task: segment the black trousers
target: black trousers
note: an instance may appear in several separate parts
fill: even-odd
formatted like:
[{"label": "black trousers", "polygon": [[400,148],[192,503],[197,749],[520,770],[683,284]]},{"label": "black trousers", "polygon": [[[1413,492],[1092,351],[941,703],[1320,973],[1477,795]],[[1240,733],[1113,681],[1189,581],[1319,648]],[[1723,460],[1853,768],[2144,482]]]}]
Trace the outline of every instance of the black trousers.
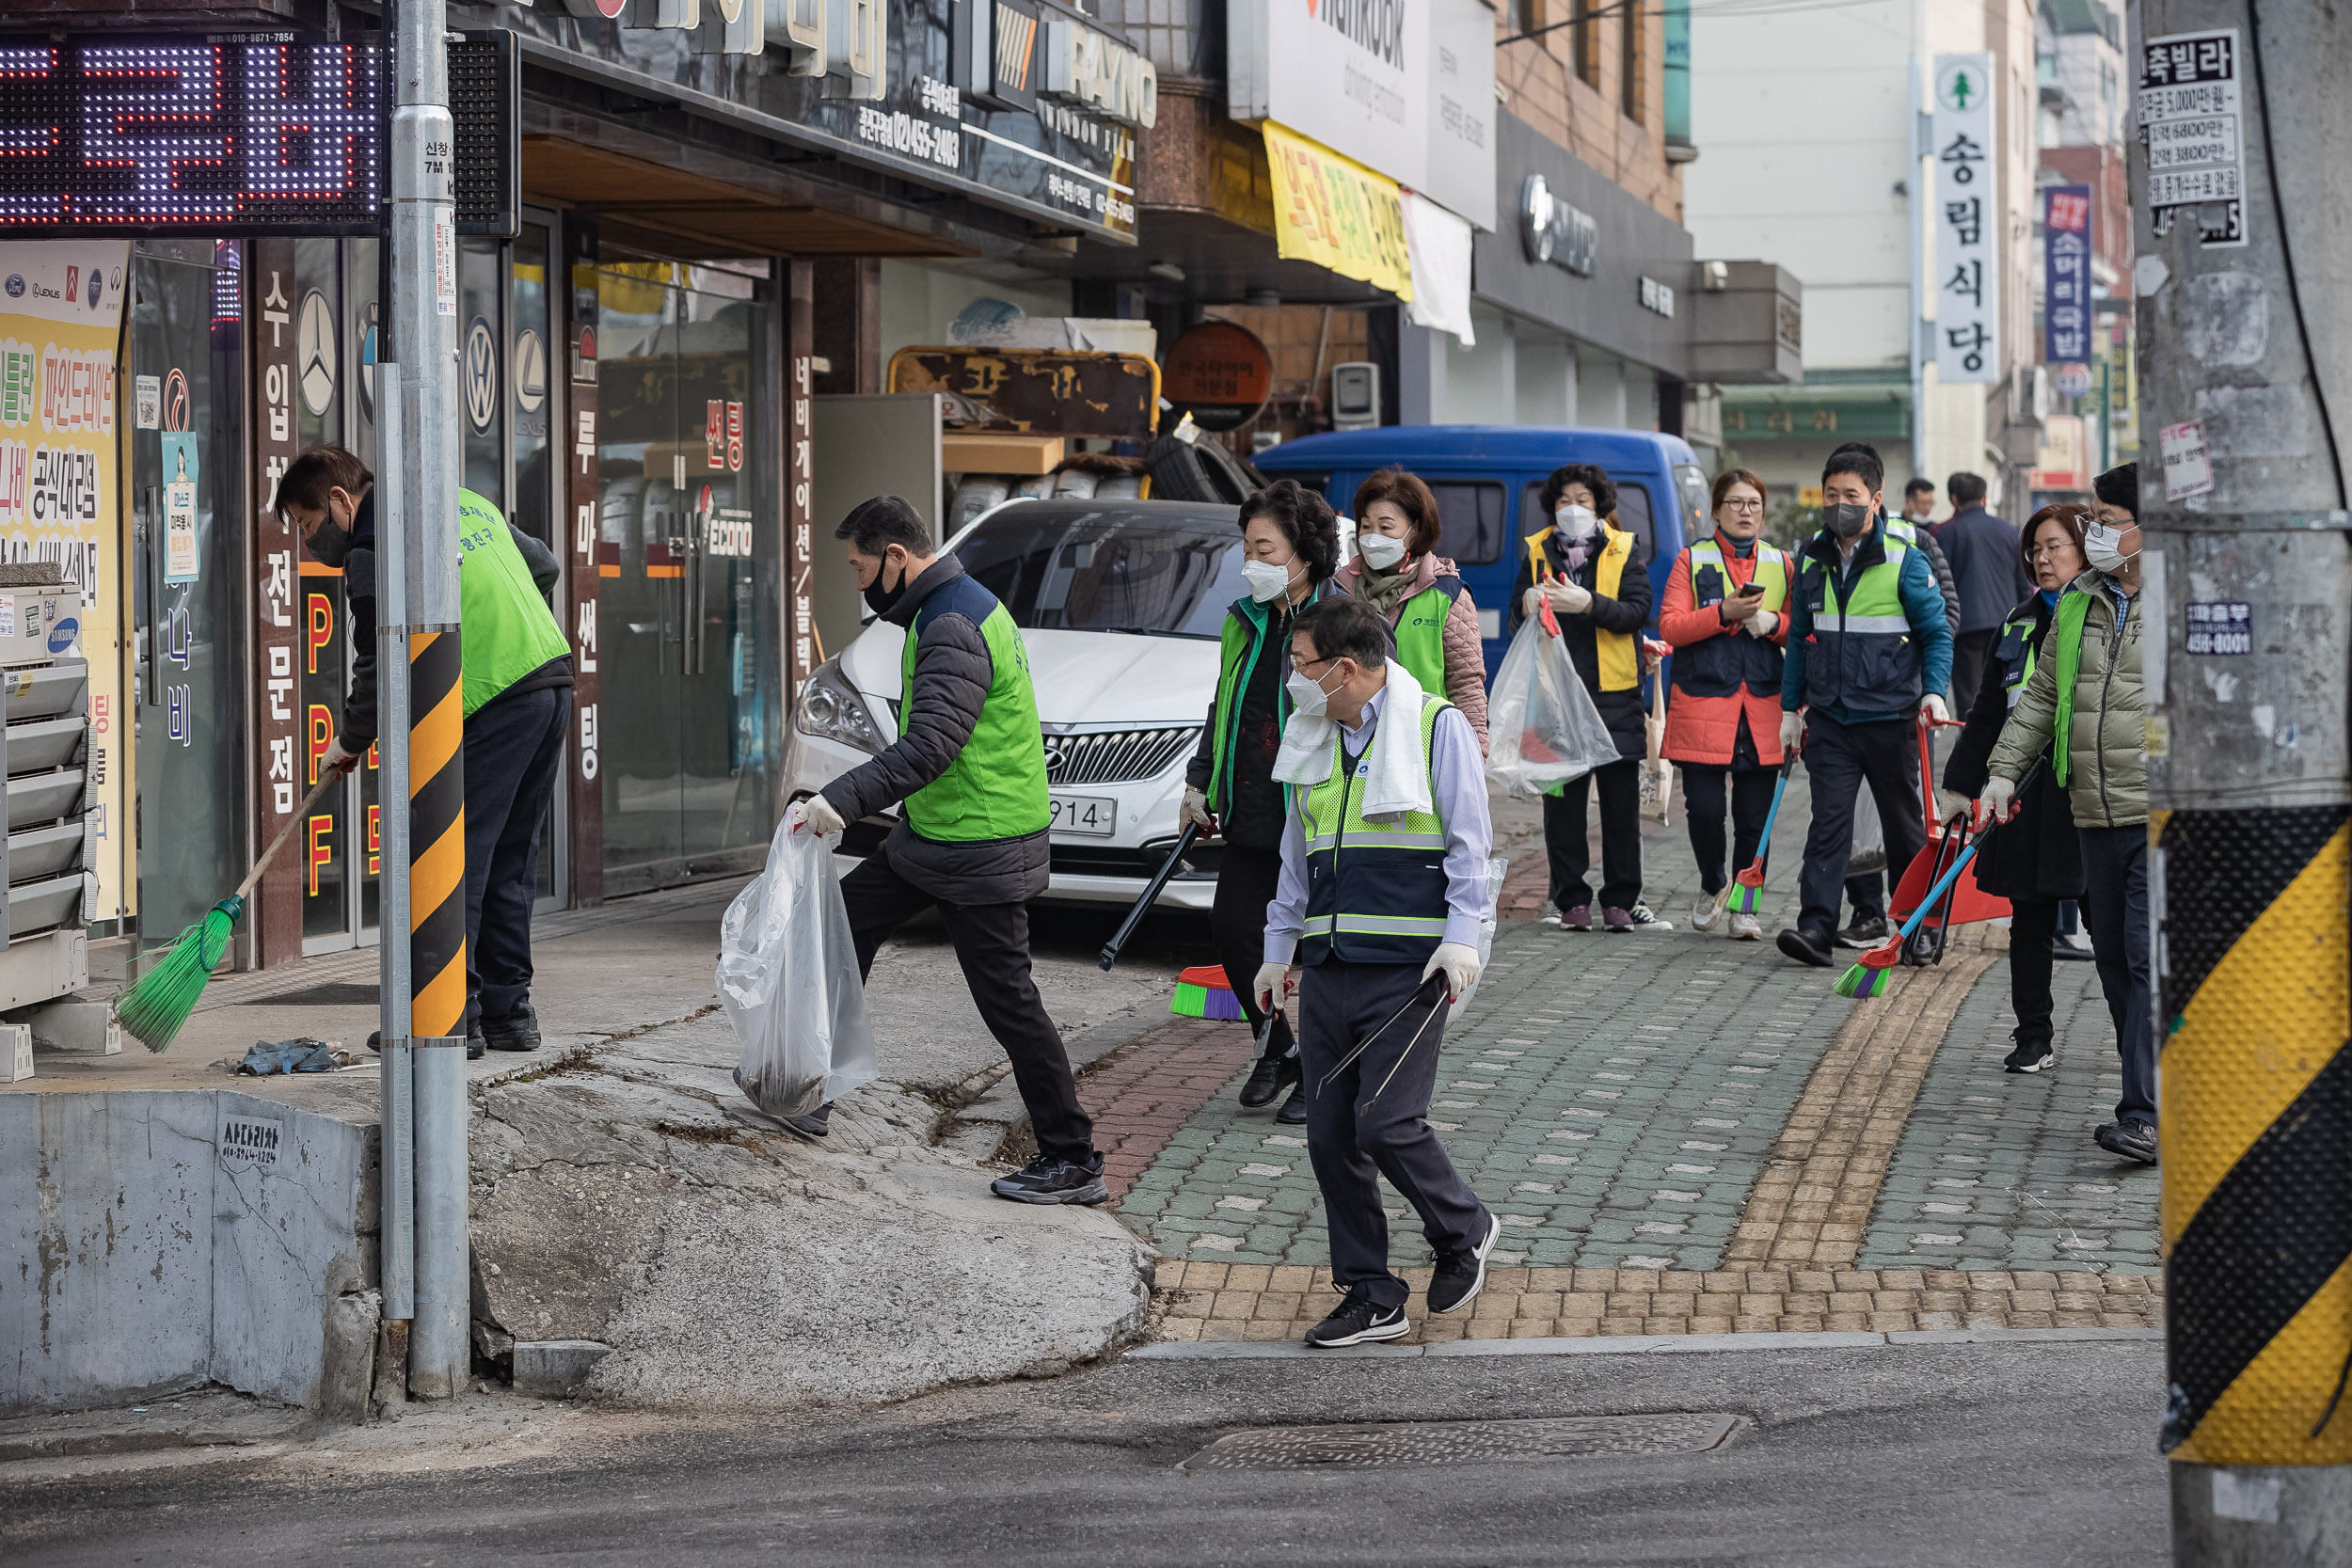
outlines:
[{"label": "black trousers", "polygon": [[1954,717],[1965,717],[1980,689],[1984,668],[2001,636],[2001,627],[1958,632],[1953,639],[1952,671],[1949,699]]},{"label": "black trousers", "polygon": [[1726,794],[1731,819],[1731,872],[1745,869],[1755,858],[1778,779],[1777,769],[1679,763],[1688,816],[1689,833],[1704,894],[1719,894],[1725,885],[1725,828]]},{"label": "black trousers", "polygon": [[1597,791],[1601,832],[1603,873],[1600,898],[1603,908],[1629,909],[1641,897],[1643,883],[1639,810],[1639,763],[1632,759],[1621,759],[1565,784],[1560,795],[1543,797],[1543,820],[1552,901],[1563,911],[1590,905],[1592,895],[1587,882],[1591,858],[1588,832],[1588,800]]},{"label": "black trousers", "polygon": [[2018,1043],[2052,1043],[2054,1034],[2052,985],[2053,960],[2052,943],[2058,929],[2060,907],[2058,900],[2010,899],[2010,963],[2012,1009],[2017,1024],[2014,1037]]},{"label": "black trousers", "polygon": [[531,925],[536,888],[535,845],[550,803],[571,711],[571,690],[558,686],[516,694],[480,708],[465,724],[463,733],[468,987],[467,1024],[470,1034],[484,1019],[505,1020],[529,1000],[532,980]]},{"label": "black trousers", "polygon": [[[1263,963],[1267,908],[1275,895],[1280,863],[1279,848],[1262,849],[1227,845],[1218,862],[1218,879],[1211,913],[1212,937],[1217,955],[1254,1034],[1264,1025],[1264,1015],[1252,994],[1254,977]],[[1278,1011],[1272,1032],[1267,1037],[1267,1053],[1279,1059],[1296,1048],[1287,1017]]]},{"label": "black trousers", "polygon": [[2157,1126],[2157,1053],[2153,1032],[2145,826],[2080,829],[2087,886],[2083,903],[2103,990],[2116,1032],[2122,1088],[2116,1109],[2117,1119]]},{"label": "black trousers", "polygon": [[897,874],[882,852],[875,852],[843,879],[841,887],[862,975],[868,974],[879,944],[912,917],[935,906],[940,909],[977,1009],[1007,1054],[1041,1152],[1081,1162],[1092,1158],[1091,1121],[1078,1102],[1065,1047],[1039,995],[1032,977],[1026,905],[1019,902],[963,906],[946,903]]},{"label": "black trousers", "polygon": [[[1449,1009],[1440,981],[1421,993],[1422,964],[1358,964],[1328,958],[1304,970],[1298,999],[1309,1152],[1326,1207],[1334,1285],[1344,1292],[1360,1287],[1382,1307],[1403,1307],[1410,1295],[1408,1284],[1388,1267],[1388,1226],[1379,1181],[1386,1180],[1417,1212],[1433,1250],[1465,1252],[1486,1240],[1488,1212],[1459,1174],[1426,1119]],[[1352,1064],[1335,1071],[1338,1063],[1369,1038],[1372,1042]]]},{"label": "black trousers", "polygon": [[1844,725],[1816,711],[1809,716],[1803,761],[1810,781],[1812,815],[1801,877],[1800,928],[1824,942],[1833,938],[1851,846],[1855,802],[1867,783],[1881,816],[1890,869],[1897,878],[1924,846],[1916,745],[1911,722],[1899,720]]}]

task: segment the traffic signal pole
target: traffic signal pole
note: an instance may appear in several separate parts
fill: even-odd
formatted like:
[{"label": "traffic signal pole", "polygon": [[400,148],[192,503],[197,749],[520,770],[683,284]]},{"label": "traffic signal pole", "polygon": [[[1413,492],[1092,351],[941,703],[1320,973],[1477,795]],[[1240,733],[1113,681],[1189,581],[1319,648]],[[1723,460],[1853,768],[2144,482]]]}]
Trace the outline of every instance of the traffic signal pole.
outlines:
[{"label": "traffic signal pole", "polygon": [[2352,162],[2352,9],[2289,0],[2138,0],[2131,48],[2140,87],[2131,176],[2136,230],[2146,676],[2166,1282],[2168,1403],[2160,1444],[2169,1458],[2174,1562],[2251,1568],[2352,1563],[2352,759],[2347,752],[2347,689],[2352,688],[2352,531],[2344,436],[2352,433],[2352,212],[2340,180]]},{"label": "traffic signal pole", "polygon": [[457,385],[456,263],[453,118],[448,105],[447,32],[442,0],[387,0],[386,29],[393,40],[397,94],[389,150],[389,335],[378,379],[387,388],[377,526],[383,859],[381,974],[386,1320],[407,1320],[407,1388],[412,1397],[447,1398],[461,1390],[470,1367],[470,1296],[465,1028],[464,846],[457,531],[460,450],[452,389]]}]

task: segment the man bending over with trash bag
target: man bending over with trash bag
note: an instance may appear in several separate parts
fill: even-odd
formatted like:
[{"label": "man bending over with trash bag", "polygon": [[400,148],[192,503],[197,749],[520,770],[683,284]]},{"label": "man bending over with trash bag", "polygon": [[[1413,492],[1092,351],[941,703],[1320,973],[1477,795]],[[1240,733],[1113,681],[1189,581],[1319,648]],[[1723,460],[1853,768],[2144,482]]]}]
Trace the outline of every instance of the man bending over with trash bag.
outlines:
[{"label": "man bending over with trash bag", "polygon": [[1309,1347],[1338,1348],[1407,1334],[1409,1285],[1390,1268],[1381,1177],[1415,1208],[1437,1259],[1426,1300],[1433,1314],[1461,1310],[1478,1293],[1501,1225],[1457,1173],[1427,1119],[1448,1006],[1477,981],[1492,834],[1480,747],[1467,721],[1440,694],[1425,692],[1393,653],[1385,618],[1363,600],[1335,596],[1301,609],[1294,624],[1288,689],[1294,709],[1273,771],[1294,793],[1254,993],[1270,1013],[1300,964],[1299,1035],[1309,1153],[1327,1212],[1333,1282],[1345,1300],[1305,1337]]},{"label": "man bending over with trash bag", "polygon": [[[899,739],[799,807],[801,825],[823,838],[898,801],[905,808],[882,848],[841,881],[861,974],[868,974],[879,944],[912,916],[938,906],[977,1009],[1005,1051],[1034,1129],[1040,1152],[1026,1167],[992,1184],[998,1196],[1028,1203],[1101,1203],[1107,1198],[1102,1156],[1092,1148],[1090,1120],[1079,1105],[1066,1052],[1032,980],[1026,902],[1048,887],[1049,812],[1041,731],[1024,644],[1007,610],[951,557],[937,556],[930,529],[907,500],[883,495],[856,506],[837,530],[869,608],[906,631]],[[823,1135],[831,1105],[789,1120],[803,1132]]]}]

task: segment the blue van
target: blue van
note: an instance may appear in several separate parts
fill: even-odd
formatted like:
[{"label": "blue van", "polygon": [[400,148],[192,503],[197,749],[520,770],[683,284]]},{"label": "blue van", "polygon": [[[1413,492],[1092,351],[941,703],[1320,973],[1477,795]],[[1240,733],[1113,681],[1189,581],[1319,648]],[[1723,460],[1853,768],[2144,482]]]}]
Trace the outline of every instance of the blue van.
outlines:
[{"label": "blue van", "polygon": [[1270,478],[1290,477],[1319,486],[1339,513],[1349,515],[1357,486],[1376,469],[1401,466],[1429,483],[1444,519],[1438,554],[1454,559],[1479,611],[1490,679],[1503,651],[1506,605],[1524,552],[1518,541],[1552,523],[1538,502],[1542,484],[1554,469],[1572,461],[1598,465],[1618,485],[1617,521],[1635,535],[1635,560],[1649,573],[1655,607],[1683,544],[1709,531],[1708,481],[1691,448],[1679,436],[1643,431],[1527,426],[1459,425],[1452,426],[1387,426],[1319,435],[1279,444],[1255,456],[1255,465]]}]

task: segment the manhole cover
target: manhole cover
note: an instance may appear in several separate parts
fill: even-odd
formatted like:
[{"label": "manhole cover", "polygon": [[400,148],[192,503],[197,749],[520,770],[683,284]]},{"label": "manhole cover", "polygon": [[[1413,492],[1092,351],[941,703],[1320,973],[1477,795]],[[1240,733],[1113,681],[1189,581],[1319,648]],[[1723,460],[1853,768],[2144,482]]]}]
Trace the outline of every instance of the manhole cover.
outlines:
[{"label": "manhole cover", "polygon": [[380,999],[379,986],[375,983],[326,982],[299,990],[252,998],[237,1004],[243,1006],[376,1006]]},{"label": "manhole cover", "polygon": [[1547,1461],[1593,1457],[1630,1457],[1704,1452],[1724,1446],[1749,1425],[1744,1418],[1728,1414],[1678,1413],[1581,1418],[1386,1423],[1258,1429],[1223,1436],[1179,1465],[1180,1470],[1221,1468],[1361,1468]]}]

